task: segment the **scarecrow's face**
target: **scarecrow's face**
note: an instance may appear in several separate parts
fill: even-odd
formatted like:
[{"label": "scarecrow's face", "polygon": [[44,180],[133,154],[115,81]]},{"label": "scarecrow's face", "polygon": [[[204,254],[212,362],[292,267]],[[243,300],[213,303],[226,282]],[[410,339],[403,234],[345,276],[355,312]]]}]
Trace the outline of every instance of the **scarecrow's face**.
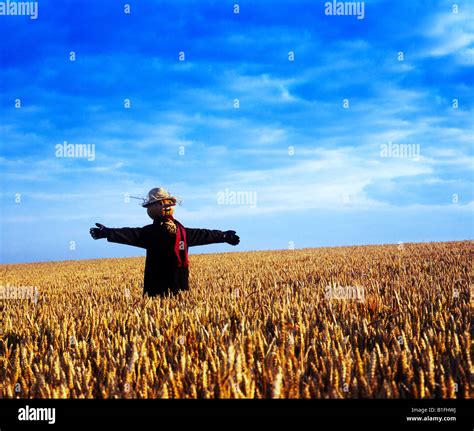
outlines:
[{"label": "scarecrow's face", "polygon": [[165,216],[169,215],[173,215],[174,211],[174,207],[172,206],[166,207],[168,206],[166,205],[173,204],[173,200],[166,199],[165,200],[158,202],[152,204],[147,207],[147,213],[152,220]]}]

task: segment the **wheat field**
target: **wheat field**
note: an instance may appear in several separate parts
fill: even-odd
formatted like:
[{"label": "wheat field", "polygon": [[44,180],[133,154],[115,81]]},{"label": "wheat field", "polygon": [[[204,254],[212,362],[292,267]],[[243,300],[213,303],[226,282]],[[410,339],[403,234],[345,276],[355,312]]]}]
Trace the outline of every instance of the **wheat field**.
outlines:
[{"label": "wheat field", "polygon": [[[344,247],[275,251],[231,253],[191,256],[190,290],[171,298],[142,298],[143,258],[105,259],[9,265],[1,265],[2,309],[0,327],[0,396],[4,398],[437,398],[469,398],[472,367],[470,355],[470,290],[474,247],[471,241],[456,242]],[[32,286],[35,294],[22,299],[13,295]]]}]

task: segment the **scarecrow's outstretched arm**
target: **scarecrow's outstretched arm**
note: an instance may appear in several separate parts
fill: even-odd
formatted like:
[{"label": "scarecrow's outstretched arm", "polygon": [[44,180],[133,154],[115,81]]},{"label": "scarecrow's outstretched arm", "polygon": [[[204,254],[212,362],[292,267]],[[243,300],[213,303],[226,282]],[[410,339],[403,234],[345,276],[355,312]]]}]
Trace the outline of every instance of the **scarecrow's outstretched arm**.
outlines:
[{"label": "scarecrow's outstretched arm", "polygon": [[237,236],[235,231],[226,231],[202,229],[185,228],[186,230],[186,238],[188,247],[210,244],[215,243],[222,243],[226,242],[232,245],[237,245],[240,241],[239,237]]},{"label": "scarecrow's outstretched arm", "polygon": [[111,242],[134,246],[144,248],[146,248],[146,244],[144,230],[143,228],[107,228],[107,241]]},{"label": "scarecrow's outstretched arm", "polygon": [[186,228],[186,240],[188,247],[197,246],[215,243],[221,243],[225,242],[224,232],[218,230],[198,229],[190,228]]}]

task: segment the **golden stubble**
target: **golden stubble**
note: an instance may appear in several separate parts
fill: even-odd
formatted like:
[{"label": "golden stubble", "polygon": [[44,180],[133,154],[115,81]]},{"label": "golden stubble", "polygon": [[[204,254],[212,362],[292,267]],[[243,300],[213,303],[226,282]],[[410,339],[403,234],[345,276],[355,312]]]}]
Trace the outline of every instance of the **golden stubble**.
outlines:
[{"label": "golden stubble", "polygon": [[[73,261],[1,266],[2,285],[37,287],[39,294],[36,302],[30,299],[3,299],[0,327],[0,396],[11,398],[352,398],[469,397],[469,384],[472,367],[470,354],[469,293],[473,253],[472,242],[439,243],[327,248],[191,256],[191,290],[170,298],[142,298],[143,258]],[[363,289],[363,300],[326,296],[329,285]]]}]

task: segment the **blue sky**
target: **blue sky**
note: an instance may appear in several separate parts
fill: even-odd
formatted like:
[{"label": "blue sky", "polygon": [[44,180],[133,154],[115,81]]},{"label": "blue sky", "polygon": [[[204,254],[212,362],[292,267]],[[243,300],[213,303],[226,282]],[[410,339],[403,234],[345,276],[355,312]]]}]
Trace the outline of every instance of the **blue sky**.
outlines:
[{"label": "blue sky", "polygon": [[[0,262],[5,263],[144,255],[142,250],[91,239],[87,230],[97,221],[111,227],[142,226],[151,222],[138,202],[125,196],[144,196],[151,187],[163,186],[184,200],[174,214],[185,226],[237,230],[241,237],[240,246],[217,245],[195,248],[193,252],[279,249],[341,245],[473,239],[473,109],[474,24],[472,2],[458,0],[458,13],[453,13],[453,1],[365,1],[364,18],[325,15],[325,1],[129,1],[130,13],[124,13],[124,1],[38,1],[38,19],[21,16],[0,16],[0,212]],[[94,145],[95,159],[56,157],[56,146],[64,143]],[[218,193],[226,190],[258,197],[256,205],[217,202]],[[418,156],[382,157],[382,148],[389,145],[413,149]],[[239,3],[239,14],[234,14],[234,4]]]}]

